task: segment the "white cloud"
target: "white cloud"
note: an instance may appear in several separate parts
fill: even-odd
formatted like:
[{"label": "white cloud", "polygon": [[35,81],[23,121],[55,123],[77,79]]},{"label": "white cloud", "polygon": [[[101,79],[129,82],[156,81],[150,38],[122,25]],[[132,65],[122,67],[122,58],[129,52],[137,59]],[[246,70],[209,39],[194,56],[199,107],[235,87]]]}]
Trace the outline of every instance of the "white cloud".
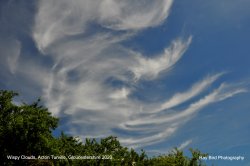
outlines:
[{"label": "white cloud", "polygon": [[[169,71],[181,58],[191,43],[192,37],[185,39],[179,38],[175,40],[158,55],[146,57],[140,53],[123,46],[120,42],[135,36],[139,30],[159,25],[168,17],[172,0],[149,1],[149,0],[128,1],[114,0],[75,0],[71,1],[63,0],[40,0],[38,7],[38,11],[35,17],[35,23],[33,29],[33,37],[40,51],[51,59],[53,67],[45,69],[35,63],[29,66],[23,67],[22,75],[28,77],[42,88],[45,102],[51,112],[55,115],[67,115],[68,121],[64,124],[71,134],[95,137],[111,135],[119,135],[122,143],[135,147],[149,145],[169,139],[181,126],[189,120],[200,110],[208,105],[228,98],[246,91],[245,88],[223,85],[207,95],[201,95],[223,74],[221,73],[209,76],[197,83],[193,84],[191,88],[183,92],[173,94],[171,98],[163,102],[152,104],[131,97],[138,92],[136,87],[143,79],[149,81],[164,75],[160,73]],[[188,103],[185,109],[178,111],[173,108],[195,97],[200,97],[196,102]],[[122,135],[112,129],[117,129],[140,133],[140,136]],[[94,23],[100,31],[96,32],[90,29]],[[35,74],[43,77],[36,78]]]},{"label": "white cloud", "polygon": [[137,30],[150,27],[156,26],[163,22],[167,17],[173,0],[160,0],[156,1],[142,0],[135,1],[127,0],[129,1],[111,0],[75,0],[71,1],[63,0],[53,0],[49,1],[45,0],[40,0],[39,5],[38,12],[36,16],[34,30],[33,35],[39,49],[44,51],[46,48],[55,42],[61,40],[65,37],[72,35],[83,34],[88,27],[88,24],[92,21],[98,21],[100,25],[116,30]]},{"label": "white cloud", "polygon": [[177,40],[173,41],[170,47],[165,49],[163,54],[161,55],[159,55],[155,58],[146,58],[140,55],[137,55],[137,60],[138,64],[136,64],[136,66],[132,68],[132,71],[135,75],[135,79],[137,80],[141,78],[142,77],[149,79],[155,79],[159,74],[159,73],[163,71],[171,68],[181,57],[188,47],[191,42],[192,37],[189,37],[187,41],[183,42],[182,40]]},{"label": "white cloud", "polygon": [[[152,154],[149,156],[157,156],[162,155],[173,154],[171,153],[175,152],[175,147],[171,146],[169,147],[162,147],[160,148],[147,150],[147,154]],[[187,140],[180,144],[177,148],[179,150],[183,150],[192,144],[193,140],[192,139],[188,139],[190,140]]]},{"label": "white cloud", "polygon": [[72,35],[76,35],[84,32],[86,28],[88,20],[94,19],[93,16],[95,17],[95,11],[98,10],[98,4],[100,1],[83,0],[85,1],[77,0],[70,1],[64,0],[53,0],[49,1],[45,0],[41,0],[39,3],[38,12],[36,16],[33,35],[35,39],[40,50],[44,50],[45,49],[56,41],[61,40],[65,37]]},{"label": "white cloud", "polygon": [[165,131],[173,131],[170,129],[178,129],[182,125],[189,121],[198,111],[207,106],[213,103],[221,101],[234,96],[234,95],[247,92],[247,89],[239,87],[236,87],[231,85],[221,84],[221,86],[209,94],[195,102],[190,104],[187,108],[182,111],[177,111],[173,113],[157,114],[150,115],[142,117],[138,116],[135,120],[128,121],[125,123],[120,125],[121,128],[127,131],[135,132],[140,133],[144,133],[144,138],[142,139],[139,137],[137,138],[133,136],[132,138],[125,140],[121,139],[121,142],[133,144],[137,144],[137,146],[143,146],[153,144],[165,140],[169,137],[174,133],[168,134],[170,132],[162,132]]},{"label": "white cloud", "polygon": [[2,70],[6,67],[8,71],[10,71],[11,74],[15,74],[16,70],[18,67],[19,63],[19,59],[21,51],[22,44],[16,39],[12,37],[7,38],[3,37],[0,41],[0,64],[2,68]]},{"label": "white cloud", "polygon": [[171,98],[161,105],[161,109],[160,110],[168,109],[178,105],[196,96],[202,92],[215,81],[224,73],[218,73],[218,74],[206,77],[205,79],[193,85],[188,91],[181,93],[177,93]]},{"label": "white cloud", "polygon": [[[130,31],[156,26],[162,22],[167,18],[172,1],[171,0],[151,1],[103,1],[99,3],[94,3],[91,1],[40,1],[39,7],[35,22],[33,33],[34,38],[40,50],[53,58],[55,66],[51,69],[47,87],[44,87],[44,97],[47,105],[54,114],[59,115],[64,112],[72,117],[72,124],[82,126],[83,124],[87,125],[85,129],[94,128],[87,134],[95,136],[111,133],[110,129],[117,127],[138,112],[145,103],[133,100],[128,96],[136,92],[134,79],[139,80],[140,78],[153,79],[160,75],[159,73],[172,67],[181,57],[191,42],[191,37],[185,41],[179,39],[173,41],[170,47],[166,48],[162,54],[158,55],[154,58],[146,58],[142,55],[119,45],[120,41],[125,40],[136,33]],[[120,34],[102,32],[76,39],[71,35],[84,34],[88,27],[89,21],[96,21],[102,26],[116,30],[128,30]],[[157,134],[149,138],[142,139],[148,143],[152,143],[153,140],[170,135],[168,128],[165,134]],[[111,79],[121,82],[120,87],[116,87],[108,80]],[[84,129],[78,133],[87,133]]]},{"label": "white cloud", "polygon": [[158,142],[160,142],[165,139],[171,136],[177,129],[177,127],[170,127],[166,129],[161,131],[161,132],[148,136],[147,137],[143,136],[144,137],[140,136],[143,138],[136,138],[138,139],[132,138],[121,138],[120,141],[126,145],[132,146],[135,147],[147,146],[148,145],[154,144]]},{"label": "white cloud", "polygon": [[106,27],[117,30],[140,30],[144,28],[152,27],[158,25],[164,21],[167,17],[169,13],[170,8],[172,4],[173,0],[160,0],[156,1],[140,0],[136,1],[130,0],[125,1],[115,0],[104,0],[101,2],[100,9],[100,14],[99,18],[101,23],[105,25]]},{"label": "white cloud", "polygon": [[125,89],[124,87],[120,89],[113,92],[110,96],[110,98],[115,99],[122,99],[127,98],[130,92],[130,90],[126,88]]},{"label": "white cloud", "polygon": [[182,111],[178,111],[173,113],[167,114],[164,116],[161,114],[155,114],[151,115],[151,114],[143,118],[136,119],[136,120],[129,121],[124,125],[129,126],[138,126],[150,124],[154,125],[156,124],[167,123],[171,122],[172,123],[182,123],[185,119],[189,119],[192,115],[206,106],[210,104],[224,100],[233,96],[240,93],[244,93],[248,91],[245,88],[233,87],[229,85],[223,84],[221,84],[221,86],[202,98],[195,102],[189,105],[190,106]]},{"label": "white cloud", "polygon": [[10,44],[12,48],[8,50],[10,50],[10,53],[8,55],[7,60],[9,67],[10,70],[12,74],[14,74],[18,65],[18,60],[20,55],[21,49],[21,43],[19,41],[15,40],[14,39],[12,43],[10,43]]},{"label": "white cloud", "polygon": [[182,150],[189,146],[193,141],[192,140],[192,139],[188,140],[187,140],[181,144],[180,145],[178,148],[178,149]]}]

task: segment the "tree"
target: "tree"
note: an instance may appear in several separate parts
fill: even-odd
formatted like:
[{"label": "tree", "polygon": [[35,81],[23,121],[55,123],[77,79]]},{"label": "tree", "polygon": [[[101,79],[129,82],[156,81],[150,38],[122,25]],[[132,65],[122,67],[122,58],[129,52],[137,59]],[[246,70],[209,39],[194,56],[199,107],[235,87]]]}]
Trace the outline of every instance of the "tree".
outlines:
[{"label": "tree", "polygon": [[[1,162],[5,165],[10,165],[14,162],[12,160],[8,160],[7,157],[9,155],[21,156],[22,155],[29,156],[44,155],[53,154],[53,144],[55,141],[52,135],[52,130],[56,128],[58,123],[58,119],[52,116],[50,112],[44,107],[39,105],[39,100],[29,105],[30,104],[23,103],[19,105],[12,103],[13,98],[19,94],[12,91],[4,91],[0,90],[0,136]],[[20,163],[27,161],[28,160],[19,160]]]},{"label": "tree", "polygon": [[202,166],[206,165],[198,158],[201,156],[207,156],[207,154],[204,154],[197,150],[190,149],[192,156],[191,158],[184,155],[183,151],[180,150],[176,148],[174,148],[171,152],[165,155],[163,155],[151,158],[147,163],[148,165],[161,166],[167,166],[165,165],[174,166]]}]

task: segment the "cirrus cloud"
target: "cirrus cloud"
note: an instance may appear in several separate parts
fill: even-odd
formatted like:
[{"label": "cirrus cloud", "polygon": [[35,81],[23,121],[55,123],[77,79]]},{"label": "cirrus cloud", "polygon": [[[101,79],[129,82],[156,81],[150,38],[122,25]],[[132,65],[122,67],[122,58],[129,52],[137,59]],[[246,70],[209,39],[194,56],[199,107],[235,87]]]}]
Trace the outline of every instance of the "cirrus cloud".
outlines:
[{"label": "cirrus cloud", "polygon": [[[217,80],[223,73],[212,75],[195,84],[186,92],[174,94],[172,98],[164,102],[156,104],[151,104],[144,101],[135,99],[132,96],[137,93],[137,85],[143,80],[155,80],[171,70],[181,58],[192,42],[192,36],[187,39],[179,38],[175,40],[159,54],[146,57],[140,53],[123,46],[121,42],[131,38],[137,34],[140,30],[160,25],[168,16],[172,2],[172,0],[149,1],[145,0],[135,1],[105,0],[101,1],[79,0],[70,1],[62,0],[57,0],[49,1],[41,0],[39,6],[34,25],[33,36],[41,52],[53,58],[54,65],[50,72],[49,81],[48,86],[43,86],[44,96],[47,105],[53,113],[60,116],[66,114],[69,118],[67,126],[73,134],[95,137],[113,134],[120,135],[113,129],[118,129],[126,131],[135,131],[141,135],[129,135],[125,136],[120,134],[121,142],[130,146],[141,146],[150,145],[164,140],[168,138],[177,131],[180,126],[192,118],[195,113],[211,103],[217,102],[246,91],[244,88],[226,89],[224,83],[217,89],[195,102],[190,104],[187,108],[181,111],[171,110],[176,113],[168,114],[169,110],[178,105],[193,98],[206,91],[207,87]],[[99,32],[90,33],[91,22],[99,25]]]},{"label": "cirrus cloud", "polygon": [[[39,52],[33,56],[26,56],[21,51],[22,45],[21,41],[13,39],[12,48],[16,48],[8,58],[1,57],[8,65],[10,71],[27,82],[28,88],[34,86],[37,91],[41,91],[45,104],[54,115],[65,117],[63,125],[70,134],[86,137],[103,137],[109,135],[117,135],[123,144],[134,147],[147,146],[167,140],[176,133],[181,126],[189,121],[206,106],[248,91],[244,86],[236,84],[222,83],[217,88],[213,86],[225,73],[210,74],[193,82],[187,90],[174,92],[171,97],[162,101],[151,103],[135,97],[139,92],[138,87],[145,82],[155,81],[166,76],[166,73],[174,71],[174,68],[182,58],[192,42],[192,36],[187,38],[181,37],[175,39],[156,54],[146,56],[139,52],[125,46],[121,43],[134,37],[145,29],[158,27],[168,18],[173,0],[163,0],[153,1],[147,0],[129,1],[113,0],[75,0],[71,1],[63,0],[40,0],[37,5],[37,12],[34,17],[34,23],[32,31],[32,36]],[[45,65],[35,58],[51,62]],[[188,141],[183,143],[180,147],[184,147],[192,142]],[[178,108],[184,103],[185,107]]]}]

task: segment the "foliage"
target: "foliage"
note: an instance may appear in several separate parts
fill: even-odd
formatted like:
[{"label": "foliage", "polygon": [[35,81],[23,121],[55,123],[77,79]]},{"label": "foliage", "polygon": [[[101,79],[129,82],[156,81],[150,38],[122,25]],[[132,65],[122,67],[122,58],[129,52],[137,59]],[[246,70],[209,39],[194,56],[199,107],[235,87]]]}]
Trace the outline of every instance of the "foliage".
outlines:
[{"label": "foliage", "polygon": [[[53,142],[55,141],[52,135],[52,130],[57,127],[58,119],[54,117],[52,117],[50,112],[45,108],[38,105],[39,100],[34,103],[29,105],[24,103],[20,105],[13,104],[12,101],[15,96],[17,96],[17,93],[10,91],[0,91],[0,148],[2,152],[1,157],[2,163],[7,163],[12,161],[6,159],[6,155],[14,155],[18,156],[25,155],[29,156],[34,155],[38,155],[53,154]],[[19,161],[22,162],[23,160]]]},{"label": "foliage", "polygon": [[[8,91],[0,90],[0,150],[1,148],[0,161],[1,165],[12,165],[51,166],[76,166],[80,165],[101,166],[130,166],[134,165],[141,166],[145,165],[150,166],[201,166],[202,164],[198,156],[205,156],[200,151],[191,149],[192,157],[190,158],[184,156],[183,152],[176,148],[169,154],[148,158],[144,150],[139,153],[132,149],[122,146],[117,138],[113,136],[109,136],[98,141],[95,139],[86,139],[84,143],[75,137],[69,136],[62,132],[58,138],[53,136],[52,132],[58,125],[58,118],[52,116],[48,109],[40,105],[40,99],[31,104],[21,103],[23,104],[15,104],[12,99],[19,94],[12,91]],[[8,155],[19,156],[35,156],[37,159],[27,160],[15,160],[6,158]],[[94,159],[78,159],[82,157],[92,157],[97,157]],[[38,159],[39,156],[46,156],[42,159]]]},{"label": "foliage", "polygon": [[202,166],[204,165],[199,158],[201,156],[207,156],[207,154],[204,154],[197,150],[190,149],[192,156],[191,158],[184,156],[183,151],[181,151],[176,148],[175,148],[168,154],[152,158],[153,159],[149,160],[149,165],[160,166],[167,166],[165,165],[174,166]]}]

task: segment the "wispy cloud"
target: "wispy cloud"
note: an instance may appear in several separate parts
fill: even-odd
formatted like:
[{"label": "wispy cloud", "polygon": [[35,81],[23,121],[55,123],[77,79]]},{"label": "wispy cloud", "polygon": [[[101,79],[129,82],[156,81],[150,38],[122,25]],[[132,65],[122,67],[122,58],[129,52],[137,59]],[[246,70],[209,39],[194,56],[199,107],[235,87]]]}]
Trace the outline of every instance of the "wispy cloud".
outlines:
[{"label": "wispy cloud", "polygon": [[[172,134],[168,135],[168,132],[164,132],[166,133],[162,135],[161,139],[156,139],[151,142],[147,138],[157,137],[163,131],[167,129],[179,128],[180,126],[184,124],[188,121],[200,110],[206,106],[210,105],[210,104],[224,100],[233,96],[240,93],[244,93],[248,91],[247,89],[224,84],[221,84],[219,88],[216,89],[212,92],[195,102],[190,104],[187,108],[181,111],[176,111],[173,113],[158,114],[158,113],[147,115],[149,116],[140,117],[142,116],[137,116],[137,119],[131,121],[127,121],[126,123],[121,125],[121,129],[122,128],[126,130],[139,132],[143,133],[143,131],[146,131],[146,135],[144,135],[144,138],[145,142],[139,138],[137,140],[134,136],[133,138],[134,138],[133,142],[129,142],[132,143],[136,144],[141,144],[143,145],[144,143],[148,144],[162,141],[171,135]],[[152,135],[154,136],[149,136]]]},{"label": "wispy cloud", "polygon": [[189,146],[193,141],[191,140],[193,139],[188,139],[190,140],[187,140],[181,144],[179,145],[178,149],[182,150]]},{"label": "wispy cloud", "polygon": [[181,93],[177,93],[171,98],[161,105],[161,109],[159,110],[169,109],[182,103],[196,96],[202,92],[207,88],[223,74],[224,73],[218,73],[218,74],[206,77],[206,78],[199,82],[193,85],[188,91]]},{"label": "wispy cloud", "polygon": [[107,27],[112,29],[119,30],[140,30],[145,28],[152,27],[156,26],[163,22],[167,17],[169,13],[170,8],[174,0],[145,1],[123,1],[107,0],[103,0],[101,3],[99,13],[100,11],[100,15],[99,19],[102,24]]},{"label": "wispy cloud", "polygon": [[[34,18],[34,24],[31,33],[39,52],[33,56],[21,55],[22,43],[15,41],[13,45],[15,49],[12,56],[2,57],[13,74],[17,75],[30,86],[35,86],[36,91],[41,91],[46,105],[54,115],[67,117],[63,127],[67,128],[69,133],[80,136],[99,137],[110,135],[117,135],[124,144],[136,147],[150,145],[169,139],[179,128],[203,108],[213,103],[218,102],[247,91],[242,85],[221,84],[217,89],[212,87],[212,91],[208,90],[223,73],[209,75],[203,79],[191,85],[186,91],[173,93],[171,97],[162,102],[150,103],[133,97],[138,93],[138,86],[144,81],[154,81],[164,76],[163,72],[169,72],[177,63],[188,49],[192,41],[192,36],[185,38],[181,37],[172,40],[171,45],[163,47],[159,54],[146,56],[141,53],[123,45],[122,42],[133,38],[144,29],[156,27],[167,20],[173,0],[163,0],[153,1],[147,0],[129,1],[105,0],[75,0],[71,1],[65,0],[40,0],[37,5],[37,12]],[[33,57],[35,56],[50,62],[48,66]],[[177,110],[177,105],[186,104],[181,110]],[[188,146],[190,140],[183,143],[182,147]],[[118,130],[124,131],[124,133],[118,132]]]},{"label": "wispy cloud", "polygon": [[88,27],[89,23],[95,21],[105,27],[116,30],[139,30],[144,28],[153,27],[160,24],[167,18],[173,0],[145,1],[127,1],[105,0],[98,0],[94,1],[90,0],[83,0],[85,1],[77,0],[72,1],[62,0],[55,0],[51,1],[41,0],[39,3],[39,7],[37,15],[35,22],[34,32],[33,36],[37,42],[38,47],[42,50],[46,48],[55,42],[61,40],[65,37],[84,33]]},{"label": "wispy cloud", "polygon": [[21,43],[19,41],[15,40],[14,40],[12,44],[11,42],[11,44],[13,48],[9,50],[12,52],[8,55],[7,61],[8,61],[9,68],[12,74],[14,74],[18,65],[18,60],[20,55],[21,49]]},{"label": "wispy cloud", "polygon": [[[123,1],[107,0],[94,2],[89,0],[81,1],[68,1],[64,0],[46,1],[41,0],[39,5],[38,12],[36,16],[33,35],[39,49],[48,56],[51,56],[54,60],[54,65],[50,72],[49,82],[48,86],[43,88],[46,103],[52,112],[57,115],[66,114],[71,117],[68,126],[74,126],[78,129],[70,129],[76,134],[94,136],[92,137],[111,134],[118,134],[111,129],[118,128],[128,131],[136,131],[142,134],[139,136],[121,136],[121,142],[128,145],[139,146],[144,146],[165,140],[173,134],[180,126],[188,120],[199,110],[210,104],[227,98],[236,94],[245,91],[243,89],[231,90],[229,87],[226,91],[224,86],[217,89],[206,96],[195,102],[190,104],[185,110],[179,111],[174,110],[172,114],[162,114],[162,110],[167,110],[187,101],[203,92],[224,73],[220,73],[207,77],[203,80],[193,85],[190,89],[185,92],[174,94],[172,98],[164,102],[152,105],[142,101],[136,100],[130,97],[137,92],[136,86],[142,79],[149,80],[153,80],[161,76],[160,73],[168,71],[178,62],[191,43],[192,37],[185,39],[180,38],[172,41],[172,44],[164,49],[161,54],[146,57],[141,53],[122,46],[120,42],[137,35],[136,31],[142,29],[156,26],[163,22],[168,16],[172,2],[171,0],[152,1],[143,3],[145,1]],[[91,21],[94,22],[100,26],[100,31],[95,33],[92,32],[88,34]],[[141,112],[151,114],[140,116]],[[150,108],[154,107],[153,111],[148,111],[147,107]],[[80,128],[84,125],[84,129]]]},{"label": "wispy cloud", "polygon": [[21,49],[21,42],[20,42],[14,38],[10,38],[12,37],[8,38],[2,38],[0,41],[0,63],[2,67],[2,68],[7,67],[9,72],[12,74],[15,74],[16,70],[17,69],[19,64],[19,60]]},{"label": "wispy cloud", "polygon": [[132,68],[132,72],[135,74],[135,78],[136,80],[141,78],[142,77],[148,79],[155,79],[159,74],[159,73],[163,71],[171,68],[181,57],[188,47],[191,42],[192,37],[189,37],[187,41],[177,40],[173,41],[170,47],[165,49],[163,54],[159,55],[155,58],[146,58],[140,55],[136,56],[138,64],[136,64],[136,66]]},{"label": "wispy cloud", "polygon": [[[174,149],[175,147],[171,146],[166,148],[153,149],[147,150],[147,154],[149,154],[151,156],[155,156],[164,155],[172,153],[174,153],[172,152],[176,150]],[[191,139],[189,139],[185,141],[180,144],[179,145],[177,148],[177,149],[182,150],[183,150],[188,147],[193,143],[193,140]]]},{"label": "wispy cloud", "polygon": [[183,119],[190,118],[191,114],[192,115],[206,106],[210,104],[224,100],[233,96],[240,93],[244,93],[247,92],[247,89],[238,87],[236,88],[229,85],[223,84],[221,84],[219,88],[216,89],[212,92],[195,102],[190,104],[188,108],[187,108],[182,111],[176,111],[176,113],[166,113],[166,117],[161,114],[151,114],[148,116],[127,122],[126,125],[133,126],[135,125],[158,124],[177,121],[183,122]]},{"label": "wispy cloud", "polygon": [[147,136],[146,137],[142,135],[141,138],[121,138],[120,141],[125,144],[129,146],[138,147],[145,146],[157,143],[157,142],[161,142],[162,140],[166,139],[172,135],[177,129],[176,127],[170,127],[164,130],[161,130],[161,132]]},{"label": "wispy cloud", "polygon": [[[166,71],[173,67],[187,49],[192,40],[190,36],[186,41],[180,38],[173,41],[171,45],[165,48],[161,54],[146,58],[139,52],[134,51],[122,46],[119,42],[127,39],[137,34],[133,31],[156,26],[163,22],[168,16],[172,2],[171,0],[163,0],[155,2],[151,1],[144,4],[143,2],[128,1],[124,2],[109,0],[102,1],[98,3],[86,0],[83,6],[83,1],[40,1],[38,12],[36,16],[33,35],[39,49],[48,56],[51,56],[54,60],[54,66],[51,70],[50,73],[48,86],[43,88],[46,103],[53,113],[59,115],[63,113],[71,116],[72,124],[80,126],[85,124],[88,135],[106,135],[113,132],[110,130],[117,127],[121,124],[126,122],[137,113],[140,108],[146,104],[142,101],[135,101],[129,96],[136,93],[136,89],[135,84],[139,83],[140,79],[146,79],[151,80],[157,78],[161,72]],[[90,21],[98,23],[100,26],[113,30],[108,32],[102,31],[89,35],[83,36],[88,31]],[[168,128],[165,132],[159,133],[141,140],[145,144],[166,136],[173,132],[177,129],[174,126],[172,129]],[[76,133],[87,133],[84,129]],[[118,30],[126,30],[120,33],[114,33]],[[112,82],[120,82],[118,87]],[[82,37],[76,37],[77,34],[82,34]],[[88,128],[95,128],[89,132]]]}]

